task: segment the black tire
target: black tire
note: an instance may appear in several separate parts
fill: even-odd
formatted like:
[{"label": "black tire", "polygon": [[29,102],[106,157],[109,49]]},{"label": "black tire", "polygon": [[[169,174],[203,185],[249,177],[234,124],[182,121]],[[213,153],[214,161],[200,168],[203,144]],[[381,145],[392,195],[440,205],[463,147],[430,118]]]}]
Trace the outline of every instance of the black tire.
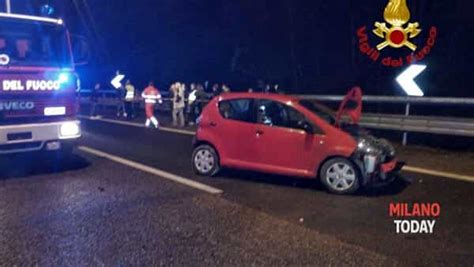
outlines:
[{"label": "black tire", "polygon": [[216,151],[212,146],[208,145],[198,145],[194,150],[192,156],[192,164],[194,172],[199,175],[206,176],[213,176],[217,174],[220,170],[220,166],[219,157]]},{"label": "black tire", "polygon": [[348,159],[339,157],[328,160],[323,165],[320,170],[319,176],[321,182],[326,188],[329,192],[342,195],[355,193],[360,187],[360,171],[356,165]]}]

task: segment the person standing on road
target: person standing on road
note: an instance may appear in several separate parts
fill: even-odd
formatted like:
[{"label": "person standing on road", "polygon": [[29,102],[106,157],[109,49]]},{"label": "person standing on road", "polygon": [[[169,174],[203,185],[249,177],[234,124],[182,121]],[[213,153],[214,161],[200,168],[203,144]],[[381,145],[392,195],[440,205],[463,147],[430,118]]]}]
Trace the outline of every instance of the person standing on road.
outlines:
[{"label": "person standing on road", "polygon": [[184,95],[184,87],[181,83],[177,82],[171,88],[173,95],[173,108],[172,117],[173,123],[172,121],[173,126],[177,126],[184,127],[185,124],[184,119],[184,110],[185,106]]},{"label": "person standing on road", "polygon": [[121,117],[122,115],[125,117],[126,117],[125,100],[125,89],[123,85],[120,86],[120,87],[116,89],[116,101],[117,117]]},{"label": "person standing on road", "polygon": [[133,119],[134,115],[134,106],[135,92],[135,88],[132,84],[130,80],[128,80],[126,81],[125,90],[125,117],[128,119]]},{"label": "person standing on road", "polygon": [[226,84],[222,84],[222,88],[221,92],[223,93],[227,93],[231,91],[230,87]]},{"label": "person standing on road", "polygon": [[150,127],[152,123],[155,128],[159,128],[159,122],[154,115],[154,109],[156,102],[162,103],[161,95],[158,89],[155,87],[153,82],[149,82],[148,88],[147,86],[142,93],[142,97],[145,101],[145,111],[147,119],[146,120],[145,125],[146,127]]},{"label": "person standing on road", "polygon": [[97,114],[97,108],[99,97],[99,93],[101,86],[100,82],[95,84],[94,88],[91,93],[90,100],[91,104],[90,117],[98,117]]},{"label": "person standing on road", "polygon": [[219,83],[218,85],[217,83],[213,85],[212,88],[212,96],[214,97],[220,95],[222,92],[220,88],[219,87]]},{"label": "person standing on road", "polygon": [[187,94],[187,98],[188,100],[186,107],[186,120],[188,124],[192,125],[193,119],[193,103],[195,100],[196,88],[197,88],[195,83],[191,83],[190,86],[189,94]]},{"label": "person standing on road", "polygon": [[197,120],[201,113],[203,109],[203,108],[206,104],[207,96],[205,92],[204,88],[200,83],[197,87],[194,98],[196,99],[192,102],[192,106],[193,124],[197,122]]}]

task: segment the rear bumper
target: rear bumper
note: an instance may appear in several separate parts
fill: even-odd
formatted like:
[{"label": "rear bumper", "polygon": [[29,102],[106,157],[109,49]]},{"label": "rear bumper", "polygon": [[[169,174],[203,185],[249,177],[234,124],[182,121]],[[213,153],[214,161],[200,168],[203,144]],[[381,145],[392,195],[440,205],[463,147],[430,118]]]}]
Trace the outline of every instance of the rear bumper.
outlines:
[{"label": "rear bumper", "polygon": [[[48,144],[52,142],[67,143],[73,142],[81,136],[80,126],[80,122],[76,120],[65,121],[48,123],[26,124],[20,125],[10,125],[0,126],[0,154],[5,154],[37,151],[49,148],[58,148],[58,146],[49,146]],[[76,125],[78,128],[78,132],[67,132],[64,128],[68,126],[70,127]]]}]

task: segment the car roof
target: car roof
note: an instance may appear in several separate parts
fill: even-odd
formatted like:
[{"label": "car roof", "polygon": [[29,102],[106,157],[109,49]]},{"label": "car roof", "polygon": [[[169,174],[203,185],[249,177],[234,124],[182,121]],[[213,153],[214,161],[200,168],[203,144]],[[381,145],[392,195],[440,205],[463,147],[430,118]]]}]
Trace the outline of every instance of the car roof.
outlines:
[{"label": "car roof", "polygon": [[245,92],[241,93],[224,93],[218,96],[220,101],[225,100],[237,99],[241,98],[254,99],[262,99],[273,100],[281,102],[289,102],[287,101],[295,102],[299,100],[299,99],[293,96],[271,93],[254,93]]}]

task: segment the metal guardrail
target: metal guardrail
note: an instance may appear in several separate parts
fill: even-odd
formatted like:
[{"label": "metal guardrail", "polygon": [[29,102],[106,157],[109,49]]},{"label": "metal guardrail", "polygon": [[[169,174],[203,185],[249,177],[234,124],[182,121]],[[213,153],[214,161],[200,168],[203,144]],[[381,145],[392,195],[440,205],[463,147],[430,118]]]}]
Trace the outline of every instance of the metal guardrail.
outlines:
[{"label": "metal guardrail", "polygon": [[406,132],[412,132],[451,135],[459,136],[474,137],[474,119],[469,119],[446,117],[411,116],[397,115],[386,114],[382,115],[378,114],[364,114],[364,115],[361,121],[361,125],[367,128],[371,128],[385,130],[390,130]]},{"label": "metal guardrail", "polygon": [[[474,118],[449,117],[437,116],[416,116],[410,115],[411,107],[415,105],[444,106],[455,106],[459,107],[474,106],[474,98],[431,97],[412,97],[408,96],[404,97],[390,96],[363,96],[363,103],[382,103],[401,104],[405,106],[405,113],[401,115],[399,114],[364,114],[361,121],[361,125],[368,128],[387,130],[399,131],[403,132],[403,145],[407,145],[408,132],[413,132],[433,134],[439,134],[470,137],[474,137]],[[330,95],[295,95],[301,99],[316,100],[324,102],[338,102],[343,100],[344,96]]]},{"label": "metal guardrail", "polygon": [[[408,96],[404,97],[398,96],[363,96],[363,102],[374,103],[384,103],[407,104],[416,104],[439,105],[474,105],[474,98],[462,98],[440,97],[412,97]],[[341,101],[345,96],[331,95],[293,95],[302,99],[337,102],[335,101]]]},{"label": "metal guardrail", "polygon": [[[361,120],[361,125],[367,128],[396,131],[403,132],[403,145],[407,143],[408,132],[426,133],[470,137],[474,137],[474,118],[447,117],[437,116],[415,116],[409,114],[412,105],[452,106],[474,106],[474,98],[454,98],[432,97],[405,97],[383,96],[363,96],[363,102],[368,103],[384,103],[401,104],[405,106],[405,114],[397,114],[365,113]],[[338,102],[343,100],[344,96],[328,95],[293,95],[301,99],[314,100],[325,102]],[[116,105],[115,95],[115,91],[105,91],[99,94],[103,99],[100,101],[102,105]],[[171,99],[164,97],[165,104],[157,108],[161,110],[168,109],[170,105],[166,105],[167,100]],[[87,103],[83,96],[81,103]]]}]

